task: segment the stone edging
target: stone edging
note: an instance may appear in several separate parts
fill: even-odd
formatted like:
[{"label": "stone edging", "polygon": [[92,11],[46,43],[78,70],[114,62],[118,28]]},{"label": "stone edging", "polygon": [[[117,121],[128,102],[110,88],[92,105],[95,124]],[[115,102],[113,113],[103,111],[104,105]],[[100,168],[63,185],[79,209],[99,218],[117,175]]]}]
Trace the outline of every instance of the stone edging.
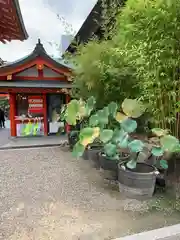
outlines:
[{"label": "stone edging", "polygon": [[68,146],[68,141],[66,140],[61,140],[59,143],[55,144],[47,144],[49,143],[42,144],[26,145],[19,145],[9,146],[9,144],[8,144],[1,146],[0,147],[0,151],[2,150],[6,150],[21,149],[37,148],[55,147],[63,147]]},{"label": "stone edging", "polygon": [[175,237],[175,239],[180,239],[180,224],[175,225],[171,226],[170,226],[158,229],[152,230],[153,231],[144,232],[137,234],[120,238],[113,239],[116,240],[145,240],[143,239],[150,240],[171,240],[171,239],[173,240],[173,237]]}]

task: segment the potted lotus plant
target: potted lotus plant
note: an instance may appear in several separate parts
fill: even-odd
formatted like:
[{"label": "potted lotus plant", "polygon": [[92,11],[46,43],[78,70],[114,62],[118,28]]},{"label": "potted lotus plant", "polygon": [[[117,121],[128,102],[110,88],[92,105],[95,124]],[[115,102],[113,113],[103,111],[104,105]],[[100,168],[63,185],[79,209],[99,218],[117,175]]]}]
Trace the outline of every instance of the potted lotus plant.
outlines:
[{"label": "potted lotus plant", "polygon": [[[71,149],[73,149],[74,145],[78,142],[80,130],[86,126],[89,118],[91,115],[91,113],[95,107],[95,104],[96,102],[94,97],[89,97],[86,102],[81,99],[80,100],[74,99],[69,102],[66,106],[64,117],[65,121],[71,126],[71,129],[69,133],[68,132],[68,137]],[[86,148],[83,154],[83,158],[87,160],[88,158],[88,153],[87,155],[88,149],[89,148]]]},{"label": "potted lotus plant", "polygon": [[97,147],[96,153],[94,149],[94,156],[92,156],[92,160],[99,164],[102,169],[106,172],[106,178],[113,180],[117,180],[117,166],[118,162],[126,159],[129,155],[122,152],[120,148],[119,143],[117,140],[117,134],[120,130],[120,125],[116,118],[117,114],[119,116],[117,111],[119,106],[114,102],[112,102],[105,107],[97,111],[89,117],[89,122],[88,127],[81,129],[79,136],[79,140],[74,147],[73,152],[74,156],[78,157],[82,156],[87,146],[94,146],[95,142],[99,141],[99,146],[102,146],[98,149]]},{"label": "potted lotus plant", "polygon": [[104,108],[97,111],[92,115],[91,116],[89,120],[89,126],[92,127],[99,127],[100,131],[100,135],[95,139],[93,143],[89,144],[89,152],[88,150],[89,158],[92,162],[92,166],[98,169],[101,167],[100,160],[100,153],[104,147],[104,141],[106,141],[104,137],[103,138],[103,133],[105,133],[108,140],[112,133],[111,129],[106,129],[108,128],[112,128],[112,126],[110,126],[110,123],[112,119],[113,114],[115,114],[117,110],[117,104],[113,102],[111,102],[108,106],[104,107]]},{"label": "potted lotus plant", "polygon": [[[118,172],[119,190],[129,197],[138,198],[147,198],[152,196],[154,192],[155,184],[156,180],[156,176],[158,172],[156,167],[157,163],[154,165],[149,165],[144,162],[138,162],[139,155],[143,150],[147,143],[137,139],[132,139],[131,134],[137,129],[137,123],[135,119],[140,116],[144,113],[145,109],[142,103],[135,99],[125,99],[122,105],[122,109],[124,113],[121,117],[121,130],[119,138],[121,143],[128,148],[130,153],[130,157],[128,161],[118,164]],[[174,137],[170,135],[165,134],[166,131],[155,129],[151,131],[156,134],[159,138],[160,145],[155,144],[154,146],[152,143],[151,153],[158,158],[160,166],[165,169],[168,167],[167,161],[162,158],[165,152],[173,152],[179,145],[179,140]]]}]

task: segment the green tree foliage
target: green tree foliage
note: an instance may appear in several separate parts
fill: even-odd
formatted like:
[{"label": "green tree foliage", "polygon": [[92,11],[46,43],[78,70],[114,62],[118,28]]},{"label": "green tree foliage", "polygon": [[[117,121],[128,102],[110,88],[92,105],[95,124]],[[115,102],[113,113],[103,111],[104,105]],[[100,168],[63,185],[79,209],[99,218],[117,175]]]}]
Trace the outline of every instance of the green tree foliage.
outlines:
[{"label": "green tree foliage", "polygon": [[180,73],[180,0],[128,0],[122,12],[118,18],[117,25],[120,30],[114,38],[118,45],[121,42],[128,58],[129,64],[134,66],[136,70],[136,75],[139,80],[142,95],[145,101],[149,103],[149,106],[152,111],[154,123],[164,129],[169,128],[175,137],[180,137],[180,117],[179,110],[177,103],[179,99],[180,89],[179,81]]},{"label": "green tree foliage", "polygon": [[8,110],[9,108],[9,100],[6,98],[2,98],[1,96],[0,101],[0,108],[2,108],[4,110]]},{"label": "green tree foliage", "polygon": [[94,96],[96,98],[98,107],[101,107],[112,101],[115,101],[121,103],[125,97],[137,97],[138,90],[136,84],[136,79],[134,75],[134,69],[128,65],[124,57],[124,53],[117,48],[111,40],[107,40],[99,41],[93,40],[84,46],[81,46],[74,59],[75,60],[74,83],[77,88],[76,94],[77,94],[85,99],[90,96]]},{"label": "green tree foliage", "polygon": [[102,0],[102,16],[101,29],[104,34],[104,38],[98,41],[97,38],[92,38],[87,44],[83,45],[83,44],[78,47],[75,55],[72,59],[75,67],[74,72],[74,77],[73,81],[75,87],[73,91],[73,97],[87,99],[88,97],[93,96],[96,98],[97,107],[100,108],[112,101],[120,103],[127,97],[133,98],[138,96],[138,89],[133,67],[129,65],[126,59],[124,50],[120,48],[118,44],[115,44],[112,39],[116,33],[116,15],[121,9],[122,2],[115,0],[112,1],[111,7],[108,0]]}]

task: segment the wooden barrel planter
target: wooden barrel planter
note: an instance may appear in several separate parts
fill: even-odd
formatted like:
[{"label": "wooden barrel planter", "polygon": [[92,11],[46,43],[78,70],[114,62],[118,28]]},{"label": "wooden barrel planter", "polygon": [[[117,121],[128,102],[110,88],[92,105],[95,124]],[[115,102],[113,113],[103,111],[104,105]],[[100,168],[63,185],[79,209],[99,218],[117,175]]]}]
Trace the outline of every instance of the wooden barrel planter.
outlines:
[{"label": "wooden barrel planter", "polygon": [[89,160],[88,149],[89,148],[86,148],[82,156],[83,159],[85,160]]},{"label": "wooden barrel planter", "polygon": [[106,155],[101,152],[99,154],[100,167],[103,171],[102,170],[104,178],[108,180],[117,181],[118,179],[118,166],[119,162],[125,161],[125,160],[129,158],[129,155],[121,156],[119,160],[115,160],[109,159]]},{"label": "wooden barrel planter", "polygon": [[155,189],[156,178],[156,174],[157,170],[154,166],[149,165],[145,163],[137,163],[137,165],[136,169],[128,169],[125,165],[125,163],[119,163],[118,166],[118,173],[119,191],[125,195],[127,197],[138,199],[146,199],[151,198],[153,194]]},{"label": "wooden barrel planter", "polygon": [[99,154],[102,149],[103,148],[99,145],[90,145],[88,149],[88,157],[90,161],[92,167],[98,169],[100,169],[100,165]]}]

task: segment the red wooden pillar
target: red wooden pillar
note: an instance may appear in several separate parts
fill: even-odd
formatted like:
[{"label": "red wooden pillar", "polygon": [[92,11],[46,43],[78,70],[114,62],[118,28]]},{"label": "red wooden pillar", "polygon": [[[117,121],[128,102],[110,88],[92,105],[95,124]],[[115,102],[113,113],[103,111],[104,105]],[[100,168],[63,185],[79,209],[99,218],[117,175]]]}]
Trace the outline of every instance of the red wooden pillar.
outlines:
[{"label": "red wooden pillar", "polygon": [[9,96],[10,112],[9,111],[10,115],[10,125],[11,135],[12,137],[16,137],[17,136],[16,125],[15,119],[16,113],[16,94],[14,93],[10,93]]},{"label": "red wooden pillar", "polygon": [[[66,103],[67,105],[70,101],[70,95],[68,94],[66,94]],[[66,128],[65,126],[66,132],[66,133],[70,132],[70,125],[66,123]]]},{"label": "red wooden pillar", "polygon": [[46,94],[43,94],[43,99],[44,107],[43,111],[44,119],[44,135],[47,136],[48,136],[48,124],[47,109],[47,101]]}]

